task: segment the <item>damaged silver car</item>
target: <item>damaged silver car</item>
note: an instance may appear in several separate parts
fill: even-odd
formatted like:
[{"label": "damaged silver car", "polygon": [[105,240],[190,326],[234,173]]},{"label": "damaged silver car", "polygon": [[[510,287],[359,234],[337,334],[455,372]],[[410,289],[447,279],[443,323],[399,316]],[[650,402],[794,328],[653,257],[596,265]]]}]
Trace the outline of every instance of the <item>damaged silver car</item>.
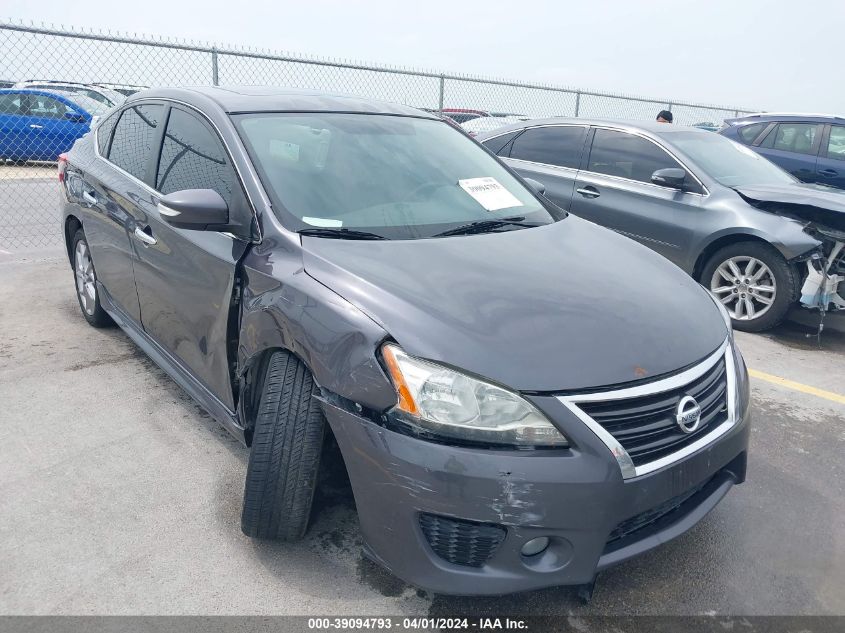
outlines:
[{"label": "damaged silver car", "polygon": [[729,311],[736,330],[761,331],[777,325],[796,301],[821,313],[845,307],[845,193],[828,187],[802,183],[747,147],[701,129],[655,123],[635,124],[579,119],[550,119],[516,124],[478,137],[488,149],[503,158],[523,176],[543,183],[548,199],[577,215],[613,229],[644,244],[668,258],[709,289]]}]

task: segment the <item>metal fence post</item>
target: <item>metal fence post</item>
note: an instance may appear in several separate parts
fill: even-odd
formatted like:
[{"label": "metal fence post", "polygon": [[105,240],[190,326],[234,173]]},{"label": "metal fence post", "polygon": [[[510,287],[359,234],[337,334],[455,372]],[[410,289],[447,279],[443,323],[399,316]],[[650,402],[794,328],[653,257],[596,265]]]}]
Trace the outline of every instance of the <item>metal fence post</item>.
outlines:
[{"label": "metal fence post", "polygon": [[578,91],[576,92],[575,111],[574,116],[579,118],[580,106],[581,93],[582,92]]},{"label": "metal fence post", "polygon": [[216,47],[213,47],[211,52],[212,70],[212,83],[215,87],[219,85],[218,62],[218,51]]},{"label": "metal fence post", "polygon": [[444,103],[445,76],[441,74],[439,78],[439,92],[438,111],[442,114]]}]

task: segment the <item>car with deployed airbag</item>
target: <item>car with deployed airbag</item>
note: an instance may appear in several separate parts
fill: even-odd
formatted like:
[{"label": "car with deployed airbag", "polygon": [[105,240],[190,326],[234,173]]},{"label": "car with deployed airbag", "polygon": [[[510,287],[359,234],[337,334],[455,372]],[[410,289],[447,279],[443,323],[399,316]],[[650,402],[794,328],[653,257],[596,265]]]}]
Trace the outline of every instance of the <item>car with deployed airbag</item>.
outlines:
[{"label": "car with deployed airbag", "polygon": [[745,478],[750,420],[748,378],[725,310],[707,291],[652,250],[559,209],[542,195],[542,186],[523,179],[462,132],[438,117],[409,107],[349,97],[278,89],[162,88],[134,94],[59,160],[64,235],[82,315],[95,328],[117,324],[190,395],[250,449],[241,525],[249,537],[296,540],[306,534],[327,443],[337,443],[352,485],[366,555],[414,585],[445,594],[498,594],[563,584],[591,586],[597,573],[684,533]]}]

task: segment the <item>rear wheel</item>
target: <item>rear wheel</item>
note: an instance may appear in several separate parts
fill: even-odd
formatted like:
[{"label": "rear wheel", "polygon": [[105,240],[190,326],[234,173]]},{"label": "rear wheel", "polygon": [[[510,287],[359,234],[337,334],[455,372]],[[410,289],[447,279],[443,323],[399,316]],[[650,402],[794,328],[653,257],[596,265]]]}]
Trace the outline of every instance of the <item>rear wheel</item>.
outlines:
[{"label": "rear wheel", "polygon": [[298,358],[286,351],[273,352],[268,362],[255,425],[246,479],[242,517],[242,530],[247,536],[292,541],[301,539],[307,530],[318,474],[325,427],[325,422],[319,403],[315,397],[317,388],[309,371]]},{"label": "rear wheel", "polygon": [[761,331],[774,327],[784,319],[790,306],[796,297],[799,281],[795,272],[777,250],[770,245],[758,242],[740,242],[722,248],[713,255],[704,267],[701,280],[727,309],[735,329],[754,332]]},{"label": "rear wheel", "polygon": [[75,233],[72,241],[73,255],[73,268],[78,301],[84,317],[93,327],[105,327],[111,325],[113,321],[101,306],[97,286],[97,279],[88,244],[83,229],[79,228]]}]

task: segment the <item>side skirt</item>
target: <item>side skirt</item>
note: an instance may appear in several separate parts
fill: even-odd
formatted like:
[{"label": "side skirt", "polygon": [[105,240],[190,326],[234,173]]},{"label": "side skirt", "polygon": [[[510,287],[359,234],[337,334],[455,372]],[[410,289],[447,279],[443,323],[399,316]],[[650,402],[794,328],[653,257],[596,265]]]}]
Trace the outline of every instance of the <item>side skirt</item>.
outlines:
[{"label": "side skirt", "polygon": [[231,434],[246,446],[246,441],[243,427],[236,412],[231,411],[168,352],[157,343],[118,307],[113,301],[105,288],[97,281],[97,287],[103,308],[130,338],[137,345],[187,393]]}]

